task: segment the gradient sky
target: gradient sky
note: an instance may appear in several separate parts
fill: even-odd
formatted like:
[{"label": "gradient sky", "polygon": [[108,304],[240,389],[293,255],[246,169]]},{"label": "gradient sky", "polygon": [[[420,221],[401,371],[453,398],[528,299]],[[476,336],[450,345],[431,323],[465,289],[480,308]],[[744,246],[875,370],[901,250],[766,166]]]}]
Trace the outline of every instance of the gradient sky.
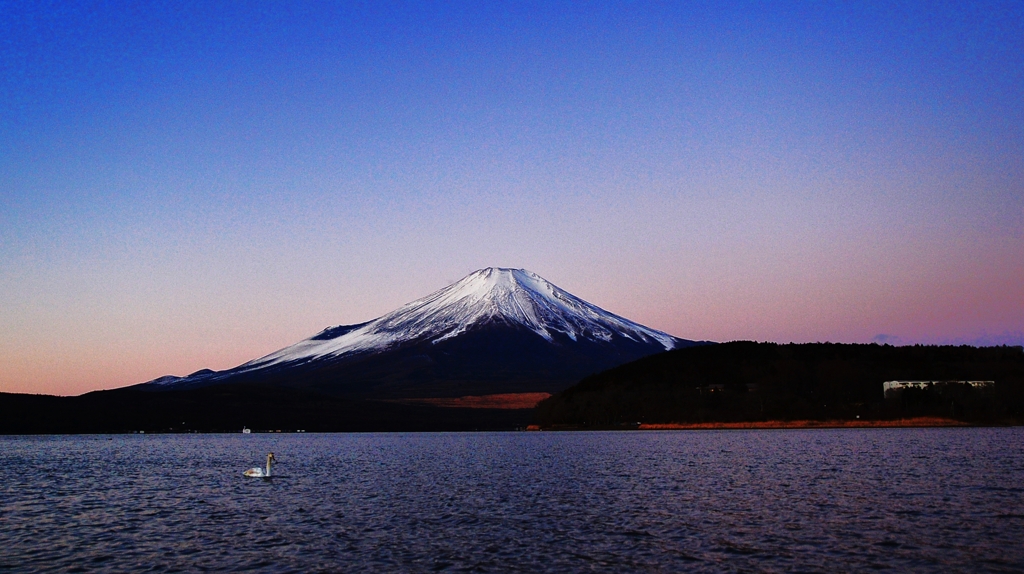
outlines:
[{"label": "gradient sky", "polygon": [[367,321],[485,266],[523,267],[612,312],[689,339],[922,343],[1024,344],[1024,3],[682,3],[253,3],[0,2],[0,391],[74,394],[208,368],[225,369],[292,343],[330,325]]}]

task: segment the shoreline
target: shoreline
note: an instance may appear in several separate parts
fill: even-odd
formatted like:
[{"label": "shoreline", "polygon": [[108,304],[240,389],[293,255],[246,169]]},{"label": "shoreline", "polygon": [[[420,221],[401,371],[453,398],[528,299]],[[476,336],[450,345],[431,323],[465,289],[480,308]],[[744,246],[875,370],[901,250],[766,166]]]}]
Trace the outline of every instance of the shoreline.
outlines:
[{"label": "shoreline", "polygon": [[797,429],[820,428],[917,428],[940,427],[961,427],[974,426],[969,423],[948,418],[934,417],[916,417],[914,418],[887,420],[831,420],[821,421],[811,420],[736,422],[680,423],[644,423],[639,425],[638,430],[684,430],[747,429]]},{"label": "shoreline", "polygon": [[[793,420],[789,421],[781,420],[743,422],[664,423],[641,423],[637,425],[629,425],[628,430],[654,431],[667,430],[762,430],[785,429],[824,429],[847,428],[926,428],[949,427],[1001,426],[1006,425],[980,425],[948,418],[936,417],[915,417],[902,419],[882,420]],[[586,430],[600,430],[596,428],[565,426],[542,427],[538,425],[529,425],[526,430],[531,431],[549,430],[553,431]],[[609,427],[609,430],[627,430],[623,426]]]}]

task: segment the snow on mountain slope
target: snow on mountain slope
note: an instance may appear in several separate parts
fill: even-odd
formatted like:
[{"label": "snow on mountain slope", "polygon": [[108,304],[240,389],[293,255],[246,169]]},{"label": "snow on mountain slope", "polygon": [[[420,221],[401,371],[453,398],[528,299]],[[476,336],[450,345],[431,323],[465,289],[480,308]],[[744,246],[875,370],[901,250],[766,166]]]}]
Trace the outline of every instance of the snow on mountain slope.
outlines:
[{"label": "snow on mountain slope", "polygon": [[[533,273],[520,269],[488,268],[473,273],[451,285],[374,320],[360,324],[331,327],[293,345],[226,371],[201,370],[185,377],[165,376],[139,386],[150,389],[184,389],[268,376],[281,380],[310,381],[308,367],[316,369],[367,356],[385,357],[387,352],[444,342],[449,351],[451,343],[477,345],[483,340],[480,335],[501,333],[503,328],[513,327],[519,334],[508,334],[503,350],[492,357],[497,363],[480,368],[481,355],[465,356],[428,376],[443,381],[447,376],[461,380],[481,377],[473,368],[485,372],[520,373],[519,379],[536,382],[543,380],[557,386],[562,382],[654,352],[694,344],[617,316],[574,296]],[[531,351],[529,356],[517,356],[514,347],[535,334],[537,343],[549,342],[552,353]],[[354,381],[350,372],[340,380]],[[467,366],[465,373],[453,365]],[[457,357],[445,351],[447,360]]]},{"label": "snow on mountain slope", "polygon": [[[241,366],[242,370],[260,368],[288,362],[309,360],[322,357],[338,357],[349,353],[382,351],[404,342],[426,339],[437,342],[456,336],[475,325],[498,322],[525,327],[551,342],[555,333],[561,333],[573,340],[611,341],[613,337],[621,337],[638,342],[661,345],[666,350],[674,348],[678,340],[672,336],[617,316],[572,295],[533,273],[522,269],[486,268],[475,272],[455,283],[379,318],[351,329],[334,328]],[[331,337],[332,331],[341,331],[337,337]]]}]

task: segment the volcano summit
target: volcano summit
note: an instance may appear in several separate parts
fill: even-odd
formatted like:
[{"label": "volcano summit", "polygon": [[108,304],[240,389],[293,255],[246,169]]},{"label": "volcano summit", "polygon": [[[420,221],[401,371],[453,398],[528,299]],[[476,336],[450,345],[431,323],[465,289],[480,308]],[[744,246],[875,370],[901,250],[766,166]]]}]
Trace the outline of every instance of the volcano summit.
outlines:
[{"label": "volcano summit", "polygon": [[140,390],[179,390],[237,383],[268,385],[352,398],[396,399],[535,392],[557,392],[592,374],[651,354],[696,344],[627,320],[576,297],[535,274],[522,269],[486,268],[475,272],[449,286],[367,323],[332,327],[298,343],[226,371],[200,371],[186,377],[163,377],[134,387]]}]

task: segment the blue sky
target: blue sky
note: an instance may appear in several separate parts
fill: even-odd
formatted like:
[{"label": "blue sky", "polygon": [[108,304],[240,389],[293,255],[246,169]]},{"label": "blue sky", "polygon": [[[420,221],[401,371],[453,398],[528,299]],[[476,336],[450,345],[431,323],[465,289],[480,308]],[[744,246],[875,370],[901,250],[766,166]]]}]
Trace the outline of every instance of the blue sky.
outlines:
[{"label": "blue sky", "polygon": [[328,325],[366,321],[487,265],[524,267],[611,311],[682,337],[717,340],[1024,343],[1024,6],[1020,3],[557,3],[232,4],[0,3],[0,314],[0,391],[77,393],[205,368],[226,368],[289,344]]}]

